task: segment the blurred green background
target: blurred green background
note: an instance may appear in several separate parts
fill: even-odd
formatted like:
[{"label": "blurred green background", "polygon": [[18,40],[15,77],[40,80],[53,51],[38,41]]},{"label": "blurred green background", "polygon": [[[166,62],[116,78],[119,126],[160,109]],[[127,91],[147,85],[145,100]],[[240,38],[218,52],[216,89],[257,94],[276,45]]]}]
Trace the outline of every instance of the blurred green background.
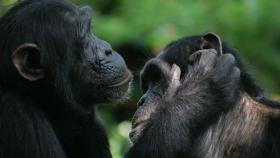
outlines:
[{"label": "blurred green background", "polygon": [[[111,150],[114,158],[121,158],[130,145],[128,139],[128,133],[130,129],[130,121],[136,106],[137,101],[141,95],[138,85],[138,74],[145,61],[158,53],[165,45],[174,40],[183,36],[206,33],[210,31],[218,33],[226,42],[240,52],[250,70],[272,96],[279,99],[280,89],[280,4],[280,0],[73,0],[73,2],[79,5],[91,5],[94,9],[92,32],[112,44],[115,50],[121,53],[127,62],[128,66],[134,72],[135,78],[133,89],[132,99],[124,103],[117,105],[107,105],[99,106],[99,111],[101,119],[107,130],[110,137]],[[0,0],[0,14],[3,14],[5,11],[15,0]]]}]

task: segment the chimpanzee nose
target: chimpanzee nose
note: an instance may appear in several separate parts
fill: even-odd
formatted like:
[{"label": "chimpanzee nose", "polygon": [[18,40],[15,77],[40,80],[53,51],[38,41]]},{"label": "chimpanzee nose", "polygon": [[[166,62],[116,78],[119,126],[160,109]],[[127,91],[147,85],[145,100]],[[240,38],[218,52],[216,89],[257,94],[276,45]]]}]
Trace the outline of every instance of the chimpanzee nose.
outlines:
[{"label": "chimpanzee nose", "polygon": [[137,107],[139,107],[143,105],[145,103],[147,94],[144,94],[140,99],[137,104]]},{"label": "chimpanzee nose", "polygon": [[112,49],[108,49],[106,50],[105,51],[105,55],[107,56],[111,56],[112,54]]},{"label": "chimpanzee nose", "polygon": [[98,54],[98,58],[99,62],[103,63],[112,62],[114,60],[113,53],[113,49],[112,51],[111,47],[106,47],[101,49],[100,49],[97,54]]},{"label": "chimpanzee nose", "polygon": [[108,62],[114,60],[113,57],[114,59],[113,53],[114,55],[114,52],[110,44],[107,43],[107,42],[100,39],[96,38],[96,42],[98,43],[97,53],[99,61],[104,62]]},{"label": "chimpanzee nose", "polygon": [[142,98],[138,101],[137,106],[138,107],[139,107],[143,105],[145,101],[144,97],[142,100]]}]

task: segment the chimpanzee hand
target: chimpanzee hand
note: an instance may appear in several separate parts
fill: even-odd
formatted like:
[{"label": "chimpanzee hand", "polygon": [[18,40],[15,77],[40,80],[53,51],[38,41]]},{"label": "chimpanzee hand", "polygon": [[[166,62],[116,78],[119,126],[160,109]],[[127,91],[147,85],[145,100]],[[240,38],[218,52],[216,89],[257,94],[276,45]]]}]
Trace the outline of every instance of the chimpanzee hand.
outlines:
[{"label": "chimpanzee hand", "polygon": [[234,104],[234,103],[237,99],[239,92],[239,88],[240,72],[239,68],[236,67],[235,63],[235,59],[233,55],[231,54],[226,54],[218,55],[216,51],[214,49],[211,49],[207,50],[201,50],[197,52],[190,56],[190,61],[194,62],[194,70],[197,69],[196,71],[200,69],[205,71],[201,71],[206,74],[209,73],[209,83],[210,83],[213,90],[214,94],[216,94],[217,100],[221,100],[224,103],[228,105]]},{"label": "chimpanzee hand", "polygon": [[[239,92],[239,87],[240,71],[235,65],[235,58],[230,54],[224,54],[220,55],[213,49],[204,49],[196,52],[189,57],[188,73],[184,76],[183,81],[180,81],[180,68],[175,65],[172,66],[170,83],[166,93],[167,98],[173,98],[175,94],[180,96],[177,97],[181,97],[180,95],[187,95],[191,93],[196,94],[200,89],[200,92],[204,90],[212,94],[212,98],[216,104],[220,103],[224,106],[233,104],[237,99]],[[184,94],[185,91],[188,94]]]}]

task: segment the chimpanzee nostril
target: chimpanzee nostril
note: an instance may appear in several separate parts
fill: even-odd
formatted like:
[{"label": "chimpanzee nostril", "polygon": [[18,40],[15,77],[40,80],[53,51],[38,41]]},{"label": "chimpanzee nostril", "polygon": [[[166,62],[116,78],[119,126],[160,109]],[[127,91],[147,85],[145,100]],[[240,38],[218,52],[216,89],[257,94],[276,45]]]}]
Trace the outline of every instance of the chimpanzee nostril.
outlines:
[{"label": "chimpanzee nostril", "polygon": [[140,98],[140,99],[137,104],[137,108],[138,107],[142,106],[145,102],[145,97],[144,97]]},{"label": "chimpanzee nostril", "polygon": [[112,54],[112,50],[110,48],[109,50],[105,50],[105,55],[107,56],[111,56]]}]

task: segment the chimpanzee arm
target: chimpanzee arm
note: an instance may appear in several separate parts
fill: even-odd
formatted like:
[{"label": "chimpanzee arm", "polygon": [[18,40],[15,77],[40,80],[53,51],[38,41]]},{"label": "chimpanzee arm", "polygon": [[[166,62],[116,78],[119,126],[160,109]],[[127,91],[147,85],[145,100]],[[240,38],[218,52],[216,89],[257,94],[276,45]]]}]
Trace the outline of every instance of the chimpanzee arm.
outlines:
[{"label": "chimpanzee arm", "polygon": [[214,52],[208,51],[210,52],[197,53],[190,57],[194,65],[189,67],[188,73],[183,81],[175,92],[171,87],[166,91],[173,90],[175,94],[165,93],[173,96],[164,96],[158,104],[156,111],[152,114],[141,135],[134,145],[128,153],[126,158],[181,158],[191,156],[192,147],[197,135],[210,124],[219,117],[220,113],[225,110],[230,108],[230,103],[235,101],[238,96],[238,90],[239,70],[235,66],[235,61],[233,56],[229,55],[223,55],[219,58]]},{"label": "chimpanzee arm", "polygon": [[12,96],[8,96],[3,94],[0,101],[0,113],[1,111],[0,120],[0,157],[3,158],[64,158],[66,157],[63,151],[61,146],[58,141],[54,132],[46,117],[40,110],[36,109],[31,105],[25,105],[18,102],[16,97]]}]

